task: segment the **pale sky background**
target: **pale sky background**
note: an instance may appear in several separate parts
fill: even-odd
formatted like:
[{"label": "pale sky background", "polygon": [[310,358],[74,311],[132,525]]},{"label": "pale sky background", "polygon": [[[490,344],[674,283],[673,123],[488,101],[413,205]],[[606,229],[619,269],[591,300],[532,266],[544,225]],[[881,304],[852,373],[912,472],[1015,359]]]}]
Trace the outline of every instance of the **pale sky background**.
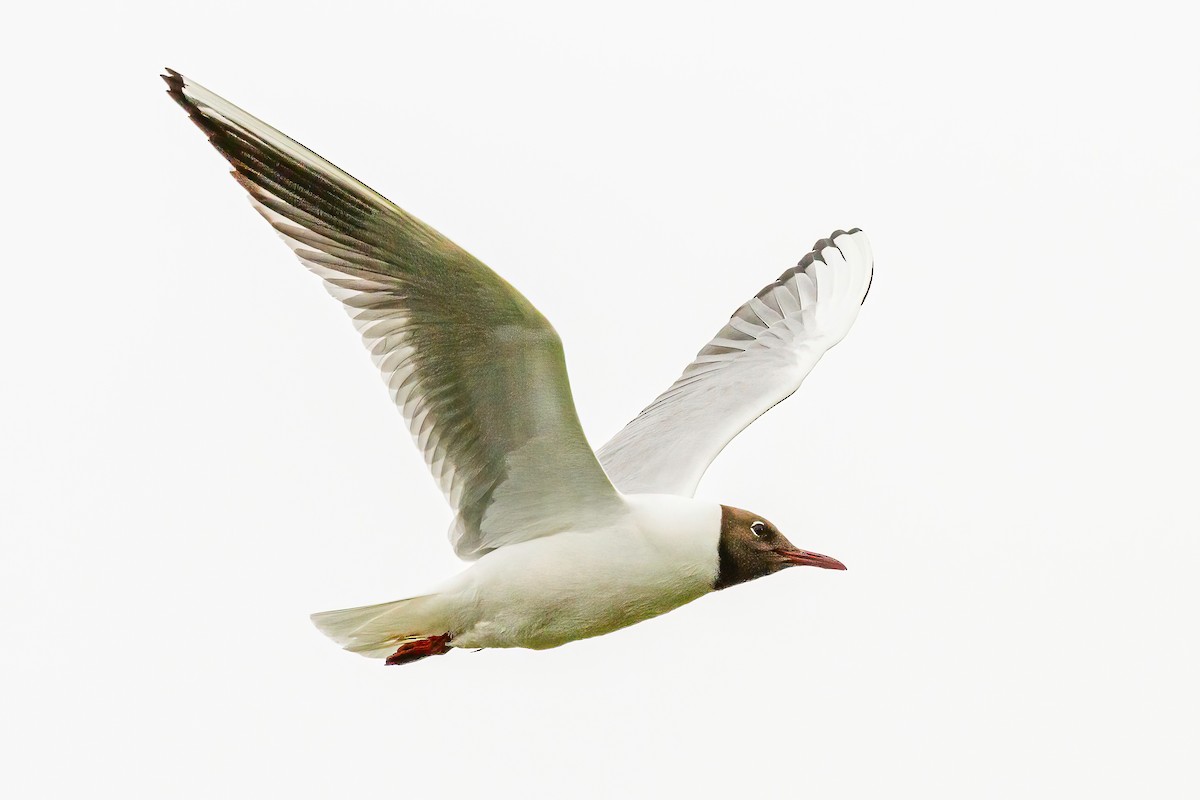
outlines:
[{"label": "pale sky background", "polygon": [[[1094,4],[605,4],[588,13],[565,4],[217,2],[198,4],[69,4],[9,13],[2,68],[6,276],[1,300],[0,501],[0,793],[7,797],[709,797],[934,798],[1198,796],[1197,322],[1200,285],[1200,48],[1180,3]],[[305,143],[465,246],[529,296],[563,335],[579,413],[596,447],[666,386],[735,308],[835,228],[863,227],[876,250],[876,281],[855,327],[794,396],[741,435],[707,474],[700,495],[765,513],[798,545],[842,558],[848,573],[796,570],[715,595],[629,630],[553,650],[458,653],[397,669],[342,652],[310,627],[308,613],[412,595],[459,568],[443,536],[450,514],[344,313],[253,211],[220,158],[163,92],[162,67],[172,66]]]}]

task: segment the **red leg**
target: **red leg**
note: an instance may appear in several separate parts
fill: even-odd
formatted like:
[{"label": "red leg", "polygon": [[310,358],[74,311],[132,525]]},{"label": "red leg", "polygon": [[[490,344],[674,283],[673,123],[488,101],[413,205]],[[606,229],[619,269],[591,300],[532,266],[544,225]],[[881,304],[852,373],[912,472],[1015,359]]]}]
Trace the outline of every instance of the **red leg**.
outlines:
[{"label": "red leg", "polygon": [[451,637],[449,633],[406,642],[399,647],[395,653],[386,659],[385,664],[390,665],[398,665],[410,663],[429,656],[445,654],[450,648],[449,642]]}]

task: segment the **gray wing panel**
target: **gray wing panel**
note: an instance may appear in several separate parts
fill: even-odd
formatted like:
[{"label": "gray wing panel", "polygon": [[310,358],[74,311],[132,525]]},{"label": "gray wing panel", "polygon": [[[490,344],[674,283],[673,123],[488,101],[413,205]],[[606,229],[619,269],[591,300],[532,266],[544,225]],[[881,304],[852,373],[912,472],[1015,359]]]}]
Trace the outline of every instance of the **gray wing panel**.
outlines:
[{"label": "gray wing panel", "polygon": [[350,313],[434,475],[458,515],[451,534],[456,553],[472,559],[500,545],[551,534],[581,518],[600,522],[624,508],[584,437],[571,396],[561,342],[551,325],[523,296],[473,256],[324,159],[201,86],[171,71],[166,77],[170,93],[228,161],[257,208]]}]

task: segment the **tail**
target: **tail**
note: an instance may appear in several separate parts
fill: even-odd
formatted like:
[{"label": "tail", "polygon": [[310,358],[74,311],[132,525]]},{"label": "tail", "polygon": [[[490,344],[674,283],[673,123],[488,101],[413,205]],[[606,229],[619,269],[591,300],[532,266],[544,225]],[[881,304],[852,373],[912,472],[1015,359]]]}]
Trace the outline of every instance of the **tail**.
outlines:
[{"label": "tail", "polygon": [[348,651],[374,658],[387,658],[404,642],[447,633],[445,626],[438,626],[437,595],[424,595],[390,602],[355,608],[322,612],[311,615],[311,620],[320,631]]}]

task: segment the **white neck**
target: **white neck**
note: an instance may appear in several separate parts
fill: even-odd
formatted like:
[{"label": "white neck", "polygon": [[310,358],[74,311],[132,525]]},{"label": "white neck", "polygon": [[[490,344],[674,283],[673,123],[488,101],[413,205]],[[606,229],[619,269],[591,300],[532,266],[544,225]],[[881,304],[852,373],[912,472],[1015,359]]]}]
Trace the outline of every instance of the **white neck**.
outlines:
[{"label": "white neck", "polygon": [[672,495],[650,494],[632,494],[623,496],[629,507],[632,519],[649,544],[661,553],[663,558],[691,573],[708,577],[715,581],[719,566],[718,548],[722,515],[721,507],[717,503]]}]

